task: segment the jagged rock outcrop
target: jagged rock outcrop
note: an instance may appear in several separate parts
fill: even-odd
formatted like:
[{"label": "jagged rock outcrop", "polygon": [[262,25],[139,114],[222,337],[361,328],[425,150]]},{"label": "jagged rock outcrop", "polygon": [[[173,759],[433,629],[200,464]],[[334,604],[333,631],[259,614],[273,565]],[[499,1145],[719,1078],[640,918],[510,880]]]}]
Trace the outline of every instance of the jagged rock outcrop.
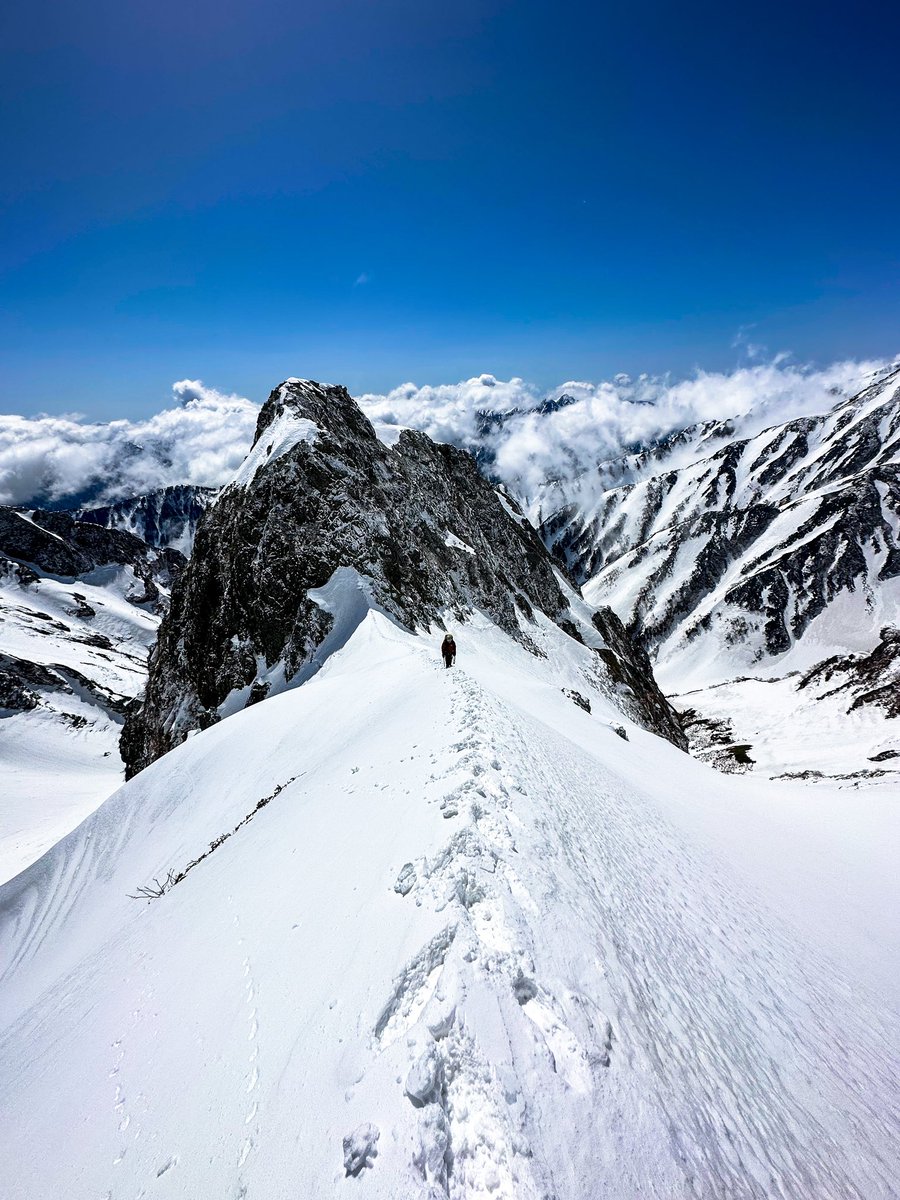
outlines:
[{"label": "jagged rock outcrop", "polygon": [[[789,652],[836,600],[848,605],[848,619],[870,625],[870,645],[877,641],[882,595],[900,573],[900,366],[879,374],[863,391],[820,416],[801,418],[740,438],[740,422],[706,423],[681,432],[641,455],[623,458],[620,469],[602,463],[596,477],[549,485],[542,500],[541,535],[556,557],[568,567],[592,604],[609,603],[658,663],[671,663],[673,680],[689,663],[719,661],[722,678]],[[834,631],[817,633],[825,654],[844,645]],[[609,488],[601,482],[619,477],[629,481]]]},{"label": "jagged rock outcrop", "polygon": [[[479,610],[516,638],[537,609],[577,639],[593,629],[569,607],[577,599],[517,506],[482,477],[472,456],[452,446],[436,444],[424,434],[405,430],[393,448],[380,442],[368,420],[343,388],[290,379],[274,391],[261,412],[250,456],[200,523],[190,564],[173,591],[171,611],[163,623],[152,659],[144,708],[127,721],[121,744],[130,775],[184,739],[190,730],[207,726],[232,709],[264,698],[272,689],[307,678],[322,660],[325,639],[337,637],[330,587],[349,586],[408,628],[424,627]],[[639,719],[683,745],[679,724],[612,614],[598,620]]]},{"label": "jagged rock outcrop", "polygon": [[83,509],[76,514],[78,520],[111,529],[117,529],[132,533],[152,547],[175,549],[189,558],[198,524],[207,507],[213,502],[217,493],[216,489],[179,483],[140,496],[116,501],[103,506]]},{"label": "jagged rock outcrop", "polygon": [[85,697],[112,718],[120,717],[137,707],[137,700],[119,695],[86,676],[71,665],[43,665],[0,652],[0,711],[6,713],[32,711],[46,701],[50,692],[59,697]]},{"label": "jagged rock outcrop", "polygon": [[625,686],[636,697],[640,697],[641,707],[651,716],[651,728],[684,750],[688,747],[683,727],[678,715],[662,694],[656,687],[648,688],[647,681],[653,679],[652,665],[644,648],[629,636],[618,616],[607,606],[593,613],[593,623],[607,645],[597,651],[605,663],[614,682]]},{"label": "jagged rock outcrop", "polygon": [[[69,513],[0,507],[0,727],[9,770],[3,773],[2,791],[13,829],[21,814],[22,828],[68,829],[55,824],[62,803],[75,825],[109,794],[122,779],[118,743],[126,713],[133,708],[144,685],[148,656],[173,580],[185,563],[180,553],[148,547],[133,535],[76,521]],[[15,854],[0,866],[0,873],[26,864],[42,844],[42,835],[23,839]]]},{"label": "jagged rock outcrop", "polygon": [[881,631],[879,643],[870,653],[833,656],[821,662],[802,676],[797,686],[799,691],[810,687],[817,688],[823,696],[837,695],[846,700],[848,713],[866,706],[879,707],[889,719],[900,717],[900,629],[885,626]]}]

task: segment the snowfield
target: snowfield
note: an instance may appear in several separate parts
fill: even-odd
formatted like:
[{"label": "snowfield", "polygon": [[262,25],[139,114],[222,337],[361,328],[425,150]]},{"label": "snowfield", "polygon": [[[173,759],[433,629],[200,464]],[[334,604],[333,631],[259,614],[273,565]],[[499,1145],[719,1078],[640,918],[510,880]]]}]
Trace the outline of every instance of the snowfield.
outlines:
[{"label": "snowfield", "polygon": [[[897,796],[884,789],[810,788],[721,775],[623,719],[593,685],[589,652],[546,621],[527,629],[539,658],[479,617],[457,629],[458,667],[446,672],[437,658],[438,632],[416,638],[372,610],[311,680],[200,732],[137,776],[52,850],[0,890],[0,1085],[4,1099],[4,1194],[34,1200],[369,1198],[449,1198],[882,1200],[897,1195],[899,1129]],[[151,902],[128,897],[186,870],[180,882]],[[589,714],[564,688],[591,702]]]},{"label": "snowfield", "polygon": [[[140,695],[146,681],[146,660],[160,621],[150,607],[131,604],[126,596],[143,588],[130,566],[111,564],[71,580],[47,574],[25,588],[13,576],[0,574],[0,652],[34,664],[64,671],[70,691],[44,689],[41,705],[30,711],[0,710],[0,759],[3,783],[0,793],[0,883],[26,867],[97,808],[124,778],[118,743],[123,718],[100,700],[105,693],[124,700]],[[79,677],[95,685],[95,694],[79,681]]]}]

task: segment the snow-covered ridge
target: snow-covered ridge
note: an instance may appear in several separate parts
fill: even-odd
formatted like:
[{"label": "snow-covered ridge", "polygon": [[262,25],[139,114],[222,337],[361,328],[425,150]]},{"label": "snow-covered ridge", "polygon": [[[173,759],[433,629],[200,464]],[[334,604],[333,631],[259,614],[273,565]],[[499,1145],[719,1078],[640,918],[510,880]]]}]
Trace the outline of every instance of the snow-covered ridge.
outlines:
[{"label": "snow-covered ridge", "polygon": [[[821,770],[821,722],[833,729],[843,757],[831,771],[849,779],[896,769],[879,756],[900,749],[900,724],[886,699],[900,666],[891,631],[900,628],[900,367],[878,374],[863,391],[818,417],[805,417],[741,438],[730,423],[687,430],[643,456],[623,462],[622,473],[634,482],[602,490],[594,477],[547,487],[543,500],[543,537],[582,582],[589,601],[609,604],[650,650],[660,679],[680,707],[696,708],[733,735],[734,744],[752,743],[772,771]],[[803,680],[822,660],[851,653],[867,658],[882,644],[888,648],[870,660],[879,664],[881,687],[863,666],[868,683],[855,691]],[[784,685],[764,693],[777,704],[771,714],[759,707],[755,680],[784,679]],[[793,731],[794,745],[776,728],[787,721]],[[858,712],[860,705],[874,707],[870,717]]]},{"label": "snow-covered ridge", "polygon": [[[31,1200],[108,1195],[322,1197],[578,1200],[740,1196],[752,1200],[868,1200],[890,1196],[898,1173],[897,1080],[888,1052],[897,1042],[897,878],[889,843],[898,808],[871,795],[816,794],[717,775],[622,716],[593,673],[593,653],[541,616],[530,630],[540,656],[481,617],[457,629],[458,667],[445,672],[436,653],[437,629],[415,636],[371,610],[313,680],[200,733],[141,773],[49,854],[0,891],[0,1086],[7,1103],[4,1187]],[[131,897],[205,855],[181,881],[149,904]]]},{"label": "snow-covered ridge", "polygon": [[232,478],[225,485],[223,490],[233,487],[246,487],[252,482],[261,466],[274,462],[297,445],[314,443],[319,431],[315,423],[307,418],[298,415],[296,408],[297,395],[302,395],[302,380],[289,380],[278,389],[274,398],[270,398],[271,412],[265,424],[261,416],[252,448]]},{"label": "snow-covered ridge", "polygon": [[[708,430],[697,430],[694,459],[673,470],[661,456],[655,473],[639,482],[605,492],[590,508],[579,508],[577,489],[542,524],[543,535],[583,581],[591,601],[605,600],[647,641],[659,663],[671,664],[673,675],[690,661],[723,645],[718,680],[766,656],[781,664],[838,595],[854,594],[871,649],[882,625],[893,618],[893,590],[900,573],[900,368],[819,418],[806,418],[764,431],[750,440],[729,439],[708,453]],[[691,440],[685,436],[677,450],[682,459]],[[830,649],[847,648],[839,638]]]}]

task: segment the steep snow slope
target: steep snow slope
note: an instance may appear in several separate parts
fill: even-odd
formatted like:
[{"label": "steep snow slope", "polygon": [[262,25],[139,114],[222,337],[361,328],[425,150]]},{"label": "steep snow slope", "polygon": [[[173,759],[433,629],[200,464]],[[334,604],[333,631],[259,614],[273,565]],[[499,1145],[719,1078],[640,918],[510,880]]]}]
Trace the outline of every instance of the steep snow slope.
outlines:
[{"label": "steep snow slope", "polygon": [[[745,436],[741,422],[708,423],[686,430],[644,454],[623,459],[617,469],[602,463],[595,474],[547,485],[539,514],[543,537],[582,583],[589,604],[608,604],[650,651],[657,678],[679,707],[691,706],[726,729],[718,745],[754,743],[761,752],[752,769],[773,773],[820,768],[823,730],[835,730],[842,749],[826,775],[856,775],[870,768],[871,756],[900,746],[900,720],[888,697],[900,675],[900,436],[900,366],[875,376],[864,390],[818,417],[804,417]],[[774,729],[757,707],[761,680],[784,682],[766,692],[783,724]],[[817,664],[838,655],[841,671],[816,672]],[[618,487],[603,484],[609,476],[625,479]]]},{"label": "steep snow slope", "polygon": [[[544,522],[543,531],[574,568],[591,603],[608,603],[684,681],[717,682],[762,661],[775,674],[802,664],[806,633],[835,600],[843,602],[842,623],[832,623],[830,653],[850,648],[839,625],[853,626],[855,639],[868,638],[867,650],[876,643],[881,625],[897,617],[900,571],[900,367],[823,416],[792,421],[745,440],[701,426],[671,451],[682,460],[674,467],[663,454],[641,481],[604,493],[590,512],[566,507]],[[825,657],[819,621],[816,653]]]},{"label": "steep snow slope", "polygon": [[[3,784],[0,794],[0,882],[19,872],[83,819],[117,787],[123,777],[118,741],[126,712],[145,684],[147,652],[155,637],[177,555],[159,555],[132,537],[78,525],[66,514],[19,512],[0,508],[0,756]],[[35,523],[47,519],[59,533]]]},{"label": "steep snow slope", "polygon": [[15,875],[82,820],[115,789],[124,777],[118,742],[127,705],[141,692],[146,676],[147,653],[158,626],[158,617],[128,603],[123,594],[134,582],[126,568],[100,570],[74,581],[43,578],[25,587],[8,575],[0,578],[0,754],[3,782],[0,804],[0,881]]},{"label": "steep snow slope", "polygon": [[[6,1102],[4,1188],[35,1200],[111,1197],[497,1197],[572,1200],[702,1197],[880,1200],[897,1194],[898,1012],[897,875],[890,846],[898,809],[887,797],[764,785],[719,775],[626,720],[592,684],[592,655],[540,615],[528,632],[547,657],[537,657],[481,617],[458,628],[459,667],[439,667],[436,636],[416,638],[373,610],[311,681],[199,732],[141,773],[49,854],[0,891],[0,1086]],[[159,899],[138,902],[127,895],[183,869],[229,830],[236,830]],[[591,703],[589,714],[564,689]]]}]

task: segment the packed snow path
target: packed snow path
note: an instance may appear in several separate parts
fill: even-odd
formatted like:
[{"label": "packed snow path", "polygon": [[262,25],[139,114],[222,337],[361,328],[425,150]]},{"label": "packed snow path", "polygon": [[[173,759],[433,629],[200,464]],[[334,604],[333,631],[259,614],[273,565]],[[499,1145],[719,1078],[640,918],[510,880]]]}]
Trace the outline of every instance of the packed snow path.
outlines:
[{"label": "packed snow path", "polygon": [[[810,823],[808,848],[797,844],[789,882],[768,845],[809,818],[799,792],[782,791],[777,814],[765,785],[719,776],[632,725],[627,743],[609,727],[616,711],[593,693],[590,716],[562,694],[563,685],[589,692],[583,651],[547,628],[538,660],[488,627],[461,630],[459,666],[445,672],[434,649],[373,613],[313,682],[223,722],[149,768],[50,854],[1,891],[4,1031],[0,1035],[0,1085],[7,1103],[5,1184],[12,1196],[45,1197],[398,1197],[714,1200],[877,1200],[897,1195],[898,1017],[886,994],[898,962],[881,905],[892,903],[886,822],[856,859],[846,853],[839,822],[832,847]],[[293,775],[297,778],[160,899],[141,905],[126,894],[188,863]],[[813,821],[822,822],[823,793],[816,792]]]}]

